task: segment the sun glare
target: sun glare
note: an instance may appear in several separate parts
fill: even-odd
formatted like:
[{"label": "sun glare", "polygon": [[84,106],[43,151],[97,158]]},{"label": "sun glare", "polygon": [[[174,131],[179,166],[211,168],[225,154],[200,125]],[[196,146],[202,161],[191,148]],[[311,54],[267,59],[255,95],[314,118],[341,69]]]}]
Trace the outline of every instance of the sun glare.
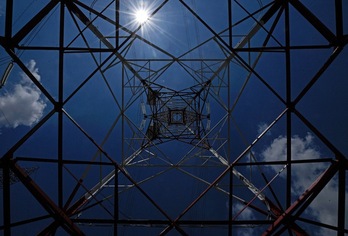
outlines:
[{"label": "sun glare", "polygon": [[149,18],[149,14],[147,10],[143,9],[140,9],[136,11],[135,14],[135,18],[138,23],[142,24],[146,22]]}]

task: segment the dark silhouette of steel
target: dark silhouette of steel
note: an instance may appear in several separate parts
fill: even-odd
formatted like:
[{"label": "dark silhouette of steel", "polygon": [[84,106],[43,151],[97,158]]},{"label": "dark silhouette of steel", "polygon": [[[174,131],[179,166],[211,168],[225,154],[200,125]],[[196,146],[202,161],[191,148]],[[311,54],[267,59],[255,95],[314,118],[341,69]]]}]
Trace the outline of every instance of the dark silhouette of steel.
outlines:
[{"label": "dark silhouette of steel", "polygon": [[[260,228],[264,235],[310,235],[304,224],[335,231],[340,236],[348,233],[346,226],[346,174],[348,166],[347,157],[309,120],[296,107],[340,54],[348,43],[348,35],[344,34],[344,16],[342,0],[334,0],[335,18],[335,33],[300,0],[254,1],[259,3],[258,9],[249,12],[247,4],[239,1],[221,0],[215,4],[226,4],[226,28],[219,33],[194,6],[202,2],[181,0],[175,1],[211,36],[192,46],[180,55],[164,49],[141,34],[148,22],[122,25],[125,11],[122,7],[126,1],[118,0],[80,1],[50,0],[31,19],[27,19],[21,28],[14,32],[13,25],[16,0],[6,0],[5,34],[0,36],[0,45],[10,58],[0,88],[4,87],[13,65],[17,66],[41,92],[51,106],[45,115],[7,150],[0,160],[3,207],[1,211],[3,221],[0,229],[4,235],[12,235],[16,227],[42,222],[40,231],[27,233],[42,235],[54,235],[61,229],[72,235],[89,235],[84,225],[97,226],[112,226],[114,235],[130,232],[132,228],[142,227],[158,229],[156,234],[165,235],[172,232],[189,236],[188,228],[222,228],[227,235],[234,235],[235,227]],[[247,71],[246,82],[252,77],[262,84],[284,108],[268,126],[252,141],[243,140],[246,147],[239,154],[233,154],[231,132],[234,120],[232,114],[242,93],[238,95],[234,104],[231,97],[231,79],[234,75],[230,68],[233,63]],[[119,113],[102,141],[91,133],[66,109],[71,101],[97,74],[100,78],[104,82]],[[199,193],[174,216],[163,206],[156,193],[152,193],[146,184],[162,177],[170,171],[176,171],[193,179],[203,186]],[[304,49],[333,49],[331,54],[294,99],[292,95],[292,51]],[[297,160],[292,159],[292,138],[294,134],[294,117],[302,122],[333,154],[332,158]],[[318,196],[326,184],[338,175],[338,200],[337,225],[329,225],[318,220],[306,218],[301,215]],[[48,51],[57,53],[57,96],[37,80],[21,58],[20,52],[43,52]],[[24,156],[18,155],[17,151],[56,115],[57,154],[56,158]],[[286,159],[277,161],[257,160],[252,150],[281,119],[285,120]],[[258,71],[257,66],[262,55],[269,52],[284,54],[285,82],[285,96],[281,95]],[[96,66],[70,94],[65,95],[66,69],[66,56],[73,53],[89,54]],[[11,208],[12,200],[11,191],[14,181],[26,188],[47,213],[22,220],[17,220]],[[96,152],[91,159],[82,156],[71,159],[65,157],[64,147],[66,139],[64,132],[66,119],[95,147]],[[328,167],[294,202],[292,190],[293,165],[325,163]],[[191,218],[187,216],[213,189],[227,197],[226,217],[222,219],[211,218]],[[58,45],[32,45],[22,43],[54,10],[58,10],[59,30]],[[302,45],[293,45],[291,41],[291,15],[290,8],[300,14],[325,40],[324,44]],[[142,196],[141,200],[149,203],[161,217],[155,216],[145,219],[140,216],[128,216],[121,206],[125,203],[122,193],[134,191]],[[55,180],[56,200],[29,175],[33,169],[22,167],[22,163],[38,163],[46,167],[54,165],[58,174],[47,177],[47,181]],[[165,85],[160,82],[166,71],[174,64],[178,65],[194,83],[180,88]],[[215,44],[223,56],[215,58],[204,58],[202,54],[192,59],[186,56],[211,42]],[[143,58],[134,58],[128,54],[137,41],[161,53],[166,57],[147,55]],[[279,166],[279,172],[272,176],[260,171],[260,180],[251,179],[241,168]],[[171,160],[162,148],[173,143],[189,146],[185,154],[177,156],[178,160]],[[121,138],[115,152],[109,154],[104,146],[110,138],[112,132],[117,128]],[[149,21],[174,0],[158,0],[149,15]],[[109,72],[119,64],[121,86],[115,89],[111,83]],[[70,43],[66,41],[67,29],[66,17],[71,17],[71,22],[77,29],[78,33]],[[189,167],[217,171],[210,180],[188,170]],[[274,182],[286,169],[285,192],[279,195]],[[249,20],[254,22],[250,30],[245,30],[244,35],[237,35],[235,27]],[[275,37],[274,32],[283,19],[284,45]],[[245,209],[250,209],[259,215],[256,219],[238,219]],[[97,20],[110,24],[115,31],[108,35],[96,24]],[[137,124],[131,118],[135,104],[139,105],[141,123]],[[151,170],[149,176],[138,178],[131,169]],[[237,22],[233,22],[235,9],[242,9],[246,16]],[[108,215],[89,216],[88,212],[99,207]],[[100,168],[100,175],[86,180],[91,168]],[[260,31],[266,34],[256,47],[251,43]],[[68,189],[65,181],[66,175],[75,180]],[[67,166],[87,166],[82,173]],[[73,43],[79,37],[85,45],[76,47]],[[234,212],[235,203],[242,204],[242,209]],[[176,203],[174,197],[165,201],[170,205]],[[248,154],[254,162],[243,161]],[[99,48],[94,42],[90,42],[90,37],[99,42]],[[188,64],[200,63],[199,69]],[[211,106],[213,100],[220,110]],[[102,2],[103,9],[94,6]],[[106,12],[111,9],[115,9],[112,15]],[[75,147],[82,153],[83,147]],[[269,46],[271,39],[276,44]],[[102,167],[109,171],[101,172]],[[95,17],[89,17],[87,11]],[[105,191],[109,196],[101,195]]]}]

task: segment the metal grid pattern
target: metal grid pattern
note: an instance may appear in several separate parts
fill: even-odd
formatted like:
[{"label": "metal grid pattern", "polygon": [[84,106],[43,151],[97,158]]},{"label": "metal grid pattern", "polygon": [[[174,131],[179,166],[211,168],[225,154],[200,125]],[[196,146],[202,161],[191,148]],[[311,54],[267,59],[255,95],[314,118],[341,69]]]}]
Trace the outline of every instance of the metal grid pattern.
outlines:
[{"label": "metal grid pattern", "polygon": [[[215,4],[191,0],[124,1],[120,0],[76,1],[56,0],[42,1],[29,13],[18,7],[18,0],[6,0],[4,31],[0,38],[1,49],[7,56],[2,70],[1,89],[8,87],[16,69],[27,78],[46,104],[43,114],[32,124],[5,139],[6,133],[0,135],[4,144],[1,153],[2,204],[0,229],[4,235],[24,233],[43,235],[92,235],[98,233],[118,235],[262,235],[311,235],[324,232],[334,235],[348,234],[346,212],[347,186],[347,150],[326,132],[326,125],[320,125],[311,109],[315,105],[324,108],[317,101],[316,87],[320,84],[332,66],[344,71],[342,64],[334,64],[344,55],[347,42],[345,3],[341,0],[335,0],[323,4],[331,14],[328,22],[310,1],[288,0],[239,1],[233,0],[218,0]],[[330,188],[333,202],[322,202],[322,208],[331,207],[336,223],[321,218],[315,203]],[[37,72],[27,63],[33,57],[47,67],[46,78],[38,79]],[[310,153],[296,149],[299,141],[308,149],[314,138],[325,154],[320,156],[314,147]],[[145,7],[150,14],[141,22],[134,20],[136,10]],[[5,127],[11,127],[7,113],[2,112],[8,123]],[[29,175],[30,166],[35,166],[35,175]],[[337,99],[335,105],[343,102]]]}]

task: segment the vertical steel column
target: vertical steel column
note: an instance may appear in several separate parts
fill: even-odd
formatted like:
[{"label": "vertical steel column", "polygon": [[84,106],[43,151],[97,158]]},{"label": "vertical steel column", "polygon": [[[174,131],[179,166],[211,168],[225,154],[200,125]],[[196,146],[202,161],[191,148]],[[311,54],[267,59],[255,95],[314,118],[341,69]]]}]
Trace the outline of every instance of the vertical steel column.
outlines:
[{"label": "vertical steel column", "polygon": [[233,46],[232,42],[233,44],[232,37],[232,0],[228,0],[228,18],[229,34],[229,46],[231,47]]},{"label": "vertical steel column", "polygon": [[117,166],[114,166],[115,170],[114,185],[114,236],[117,236],[118,234],[118,230],[119,212],[119,207],[118,202],[119,204],[118,197],[118,187],[119,183],[118,178],[118,171]]},{"label": "vertical steel column", "polygon": [[60,8],[60,20],[59,43],[59,61],[58,68],[59,66],[58,73],[58,102],[56,105],[56,112],[58,112],[58,207],[61,208],[63,207],[63,113],[62,109],[63,103],[63,83],[64,71],[63,73],[64,67],[64,18],[65,4],[62,0]]},{"label": "vertical steel column", "polygon": [[3,209],[4,229],[4,235],[6,236],[10,236],[11,234],[11,225],[10,227],[11,221],[11,205],[10,186],[10,173],[9,162],[8,157],[6,157],[2,159],[0,168],[2,168],[3,173]]},{"label": "vertical steel column", "polygon": [[[338,228],[337,236],[344,236],[345,225],[346,215],[345,217],[346,205],[346,179],[346,167],[344,163],[341,163],[339,167],[338,180],[338,215],[337,213],[338,220],[337,218],[338,222],[337,226]],[[344,160],[340,161],[343,162],[343,161]]]},{"label": "vertical steel column", "polygon": [[286,105],[288,109],[286,117],[286,126],[287,148],[287,166],[286,189],[286,209],[291,205],[291,180],[292,176],[291,173],[292,169],[291,162],[291,142],[292,128],[292,124],[291,117],[293,109],[291,99],[291,71],[290,40],[290,24],[289,3],[286,2],[284,6],[285,14],[285,31],[286,49],[285,53],[286,67]]},{"label": "vertical steel column", "polygon": [[124,93],[125,86],[124,81],[125,83],[125,67],[122,61],[122,69],[121,67],[122,73],[122,81],[121,79],[122,86],[121,97],[122,95],[121,102],[121,127],[122,125],[121,131],[122,135],[121,146],[121,162],[120,164],[122,167],[125,161],[124,144],[124,136],[125,132],[124,127],[125,123],[124,110],[124,99],[125,91]]},{"label": "vertical steel column", "polygon": [[343,13],[342,0],[335,0],[335,7],[336,25],[336,33],[338,40],[342,40],[343,38]]},{"label": "vertical steel column", "polygon": [[232,223],[233,213],[233,197],[232,199],[233,195],[233,168],[230,168],[229,175],[229,217],[228,234],[230,236],[232,236],[232,229],[233,221]]},{"label": "vertical steel column", "polygon": [[6,3],[6,9],[5,26],[5,37],[8,41],[12,36],[12,29],[13,7],[13,0],[7,0]]},{"label": "vertical steel column", "polygon": [[[231,156],[231,120],[232,116],[231,101],[230,87],[231,81],[231,75],[230,64],[228,64],[227,71],[228,75],[227,80],[228,85],[227,83],[228,91],[227,96],[228,102],[227,100],[228,110],[228,124],[227,122],[228,128],[228,138],[227,136],[228,146],[227,159],[229,164],[232,163]],[[228,217],[229,215],[228,236],[232,236],[232,224],[233,210],[232,212],[233,207],[233,203],[232,199],[233,193],[233,171],[232,173],[233,168],[230,168],[229,177],[229,210]],[[232,43],[231,40],[230,43]]]},{"label": "vertical steel column", "polygon": [[[3,173],[3,208],[4,230],[4,235],[6,236],[10,236],[11,234],[11,206],[10,185],[10,171],[8,157],[3,157],[2,160],[1,166]],[[5,35],[6,43],[9,43],[12,36],[13,6],[13,0],[7,0],[6,3],[6,7],[5,28]],[[12,157],[12,152],[11,154],[11,159]]]},{"label": "vertical steel column", "polygon": [[116,0],[115,3],[116,12],[115,17],[116,23],[115,28],[116,26],[115,37],[116,49],[119,49],[119,32],[120,24],[119,20],[120,14],[120,0]]}]

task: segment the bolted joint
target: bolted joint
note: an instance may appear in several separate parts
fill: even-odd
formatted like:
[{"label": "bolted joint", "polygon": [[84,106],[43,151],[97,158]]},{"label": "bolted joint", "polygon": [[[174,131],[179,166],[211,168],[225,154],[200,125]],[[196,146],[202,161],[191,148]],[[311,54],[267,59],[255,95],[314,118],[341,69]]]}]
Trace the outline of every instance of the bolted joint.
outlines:
[{"label": "bolted joint", "polygon": [[296,103],[292,101],[291,101],[286,104],[286,105],[288,109],[290,112],[294,112],[295,110]]},{"label": "bolted joint", "polygon": [[15,45],[12,39],[13,38],[11,38],[0,36],[0,45],[4,48],[8,49],[12,51],[14,51],[14,48],[19,45]]},{"label": "bolted joint", "polygon": [[62,112],[63,108],[63,105],[61,103],[57,102],[54,103],[54,108],[55,112]]},{"label": "bolted joint", "polygon": [[12,160],[12,161],[14,160],[13,157],[13,153],[11,152],[7,153],[0,159],[0,167],[3,167],[3,165],[9,165],[9,161]]}]

